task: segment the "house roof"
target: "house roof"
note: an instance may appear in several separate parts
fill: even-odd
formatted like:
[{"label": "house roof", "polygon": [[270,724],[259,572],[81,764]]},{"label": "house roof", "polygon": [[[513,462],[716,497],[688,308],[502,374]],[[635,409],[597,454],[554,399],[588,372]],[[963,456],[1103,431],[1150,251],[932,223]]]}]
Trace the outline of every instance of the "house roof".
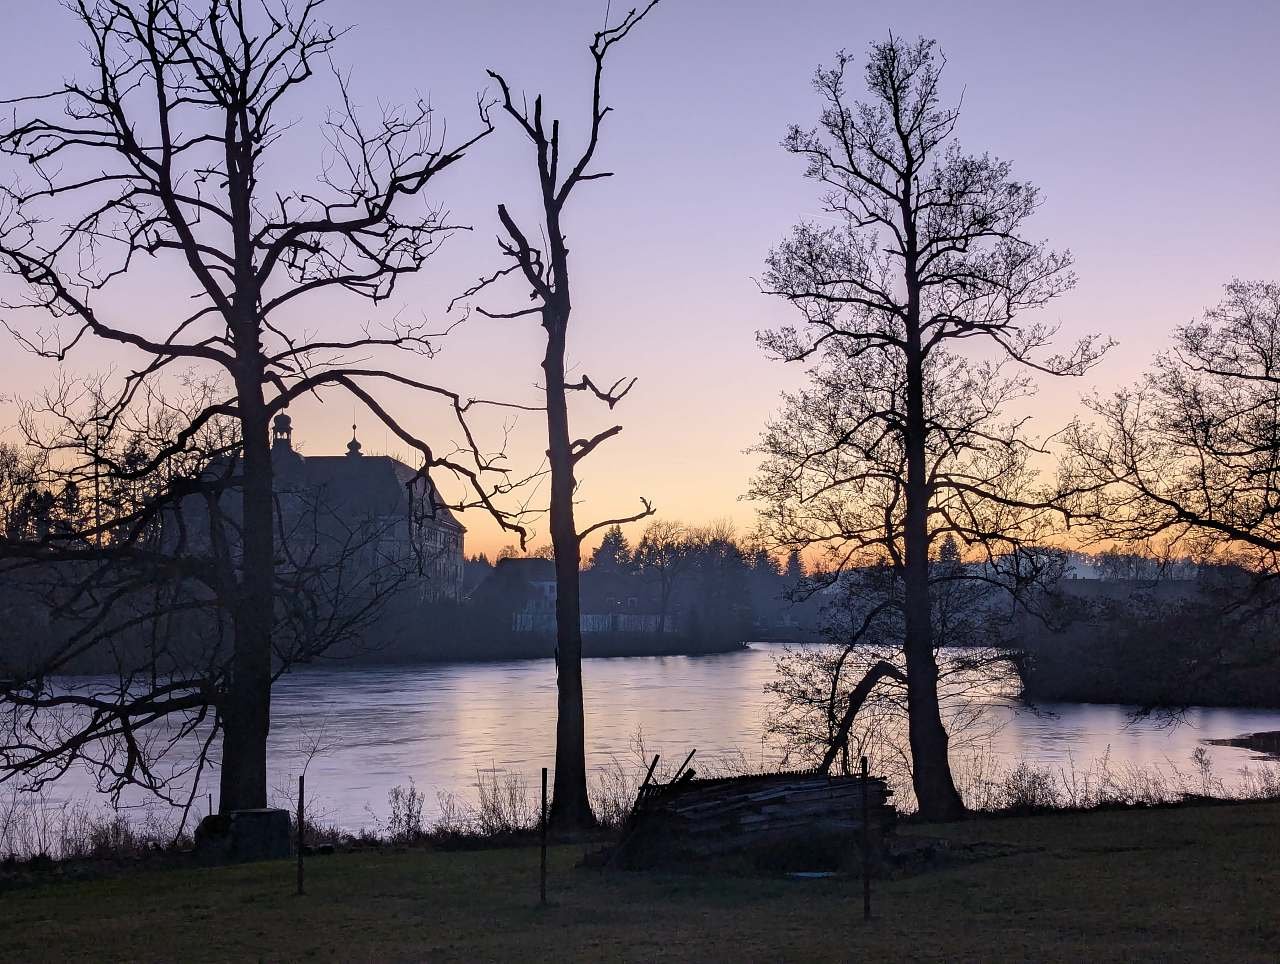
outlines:
[{"label": "house roof", "polygon": [[[279,473],[282,485],[298,486],[320,490],[333,510],[378,515],[388,515],[408,510],[408,486],[424,484],[424,476],[391,456],[349,456],[299,456],[291,466]],[[436,522],[466,531],[443,501],[430,478],[426,475],[425,482],[430,487]]]}]

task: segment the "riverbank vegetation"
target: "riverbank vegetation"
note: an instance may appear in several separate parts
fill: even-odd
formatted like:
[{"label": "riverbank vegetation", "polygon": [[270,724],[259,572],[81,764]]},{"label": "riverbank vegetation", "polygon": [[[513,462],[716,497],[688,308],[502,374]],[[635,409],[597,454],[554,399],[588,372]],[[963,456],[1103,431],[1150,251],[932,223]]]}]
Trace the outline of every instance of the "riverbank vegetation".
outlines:
[{"label": "riverbank vegetation", "polygon": [[1280,871],[1264,842],[1280,836],[1280,804],[1249,804],[1132,812],[1072,813],[901,827],[898,835],[919,857],[873,884],[873,919],[861,921],[859,880],[609,872],[579,868],[585,846],[552,847],[547,907],[539,907],[537,847],[459,853],[402,847],[313,858],[308,864],[305,897],[294,896],[294,867],[288,862],[184,870],[20,889],[4,895],[8,911],[0,921],[0,959],[116,960],[133,959],[446,959],[603,960],[775,959],[1124,960],[1136,959],[1271,960],[1280,938]]},{"label": "riverbank vegetation", "polygon": [[[986,745],[958,740],[952,762],[958,789],[968,811],[989,816],[1064,811],[1080,812],[1171,807],[1190,801],[1280,801],[1280,759],[1261,758],[1231,770],[1216,769],[1208,752],[1200,747],[1186,761],[1165,760],[1144,765],[1114,760],[1108,755],[1092,761],[1056,766],[1002,760]],[[123,867],[180,865],[190,860],[194,819],[161,804],[119,810],[12,789],[0,795],[0,881],[48,878],[49,873],[94,876]],[[484,770],[467,791],[440,792],[431,801],[411,780],[392,789],[380,808],[366,803],[369,818],[362,827],[342,826],[325,813],[322,801],[309,800],[304,833],[307,847],[344,850],[410,846],[479,849],[524,844],[536,838],[539,816],[538,790],[520,774]],[[631,756],[589,771],[589,793],[602,841],[608,841],[625,823],[652,758],[638,735]],[[917,818],[904,741],[886,739],[892,731],[884,726],[879,742],[860,745],[891,788],[895,806],[909,821]],[[698,767],[702,776],[729,776],[757,772],[743,757],[729,756]],[[290,787],[279,788],[270,803],[296,814],[297,801]],[[659,783],[674,779],[673,761],[659,760],[652,777]],[[1275,734],[1259,734],[1258,750],[1274,744]]]}]

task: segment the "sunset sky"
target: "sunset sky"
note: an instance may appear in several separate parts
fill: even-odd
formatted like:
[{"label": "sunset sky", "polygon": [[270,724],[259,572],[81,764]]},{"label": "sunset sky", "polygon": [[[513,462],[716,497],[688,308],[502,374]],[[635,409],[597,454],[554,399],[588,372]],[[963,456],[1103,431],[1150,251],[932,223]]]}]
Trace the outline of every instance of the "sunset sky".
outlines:
[{"label": "sunset sky", "polygon": [[[1250,2],[874,3],[827,0],[665,0],[610,60],[605,95],[611,106],[599,166],[618,176],[581,187],[566,215],[575,286],[570,358],[597,382],[638,375],[638,387],[613,414],[584,400],[578,409],[578,436],[620,421],[626,430],[581,466],[581,524],[635,511],[640,495],[653,499],[663,517],[699,522],[728,517],[747,529],[752,507],[740,501],[756,459],[746,452],[783,391],[803,373],[763,359],[754,332],[791,320],[787,307],[760,294],[756,284],[769,248],[797,219],[817,212],[815,191],[778,143],[789,123],[813,124],[819,110],[808,80],[841,46],[857,53],[887,34],[935,36],[947,57],[945,95],[964,99],[958,138],[966,149],[1009,157],[1017,175],[1038,184],[1046,201],[1031,232],[1075,254],[1080,286],[1049,309],[1066,339],[1095,330],[1116,337],[1120,346],[1087,378],[1045,386],[1035,410],[1042,433],[1058,428],[1076,412],[1081,393],[1109,390],[1135,377],[1172,328],[1217,301],[1221,286],[1233,277],[1276,280],[1280,212],[1280,63],[1274,55],[1280,4]],[[585,130],[591,63],[585,47],[605,18],[605,0],[329,0],[326,19],[354,27],[335,52],[362,106],[428,95],[454,138],[476,128],[475,99],[489,66],[501,70],[517,90],[540,91],[570,139]],[[498,201],[528,212],[534,186],[530,148],[501,117],[496,132],[439,182],[434,198],[475,231],[459,235],[384,308],[340,300],[308,304],[303,327],[332,335],[399,313],[447,324],[445,305],[469,283],[500,265],[494,241]],[[474,316],[445,340],[436,359],[398,359],[397,368],[469,394],[534,403],[543,334],[533,320],[490,321]],[[53,0],[3,0],[6,26],[0,34],[0,98],[44,90],[87,67],[73,19]],[[402,451],[371,418],[336,393],[294,408],[295,437],[305,453],[341,453],[356,420],[366,452]],[[272,174],[297,188],[309,188],[321,166],[316,133],[333,86],[325,78],[302,90],[284,113],[298,120],[273,161]],[[5,397],[30,395],[57,376],[54,363],[25,359],[7,342]],[[390,392],[385,401],[410,428],[445,446],[446,422],[407,392]],[[163,325],[163,300],[139,284],[111,302],[117,320]],[[521,416],[508,449],[516,470],[535,469],[544,445],[537,415]],[[89,342],[67,362],[78,374],[130,363],[130,356]],[[511,541],[478,513],[468,513],[468,551],[494,551]],[[15,418],[12,402],[0,406],[0,424],[7,430]],[[499,424],[490,419],[481,428],[496,441]]]}]

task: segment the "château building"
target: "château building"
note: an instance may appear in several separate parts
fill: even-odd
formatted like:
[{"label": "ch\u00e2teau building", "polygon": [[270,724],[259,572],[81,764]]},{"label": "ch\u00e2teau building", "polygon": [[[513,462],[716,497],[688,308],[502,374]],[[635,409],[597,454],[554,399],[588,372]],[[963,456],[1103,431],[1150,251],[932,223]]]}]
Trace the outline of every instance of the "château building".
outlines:
[{"label": "ch\u00e2teau building", "polygon": [[390,456],[365,455],[354,431],[345,456],[305,455],[294,448],[292,418],[282,413],[273,420],[272,460],[286,550],[295,555],[305,555],[321,529],[331,544],[339,533],[361,564],[372,569],[395,566],[411,571],[411,581],[421,598],[429,600],[462,598],[465,529],[445,505],[429,476]]}]

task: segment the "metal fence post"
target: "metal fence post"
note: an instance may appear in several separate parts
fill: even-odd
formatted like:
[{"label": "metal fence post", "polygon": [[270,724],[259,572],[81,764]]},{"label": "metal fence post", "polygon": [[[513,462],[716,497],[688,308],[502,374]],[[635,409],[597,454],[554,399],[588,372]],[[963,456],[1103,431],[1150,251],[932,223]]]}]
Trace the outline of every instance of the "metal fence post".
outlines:
[{"label": "metal fence post", "polygon": [[547,856],[547,795],[548,769],[544,766],[541,771],[541,808],[540,831],[540,905],[546,905]]},{"label": "metal fence post", "polygon": [[864,921],[869,921],[871,917],[870,849],[870,825],[868,780],[869,776],[867,756],[863,755],[861,759],[862,843],[862,868]]},{"label": "metal fence post", "polygon": [[298,782],[297,821],[297,895],[304,895],[304,828],[305,812],[304,807],[305,785],[305,774],[300,774]]}]

